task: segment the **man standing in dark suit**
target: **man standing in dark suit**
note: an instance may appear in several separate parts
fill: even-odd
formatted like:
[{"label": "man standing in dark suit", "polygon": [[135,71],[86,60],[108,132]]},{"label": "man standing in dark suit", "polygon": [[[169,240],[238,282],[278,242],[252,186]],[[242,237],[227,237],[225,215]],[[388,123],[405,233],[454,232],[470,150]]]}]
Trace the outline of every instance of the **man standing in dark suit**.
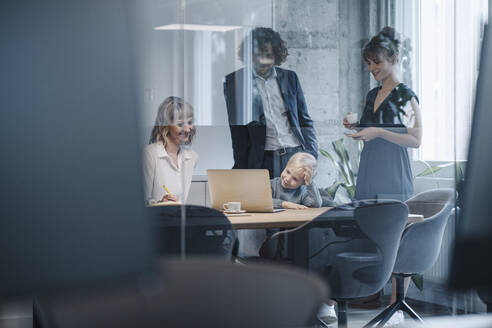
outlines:
[{"label": "man standing in dark suit", "polygon": [[263,168],[269,170],[271,178],[278,177],[293,154],[299,151],[304,151],[310,153],[317,158],[318,148],[312,120],[308,113],[306,104],[299,80],[295,72],[277,67],[286,60],[288,53],[285,43],[280,37],[279,33],[269,28],[257,27],[243,41],[239,50],[239,56],[246,67],[225,76],[224,91],[231,133],[234,158],[234,169],[254,169]]}]

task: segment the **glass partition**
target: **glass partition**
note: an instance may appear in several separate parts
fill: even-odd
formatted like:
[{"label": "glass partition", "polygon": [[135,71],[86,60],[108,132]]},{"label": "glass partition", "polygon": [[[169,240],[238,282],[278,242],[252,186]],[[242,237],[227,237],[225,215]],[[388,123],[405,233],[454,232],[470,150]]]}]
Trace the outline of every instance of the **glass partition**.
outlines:
[{"label": "glass partition", "polygon": [[[487,20],[487,0],[478,0],[470,3],[457,0],[443,2],[388,0],[382,1],[210,0],[146,1],[135,6],[139,65],[137,73],[141,115],[142,149],[159,140],[150,138],[160,124],[176,135],[164,154],[161,148],[152,159],[165,158],[174,173],[169,183],[155,182],[155,173],[148,173],[149,193],[156,187],[155,195],[146,199],[149,204],[168,201],[223,209],[221,204],[213,203],[206,171],[212,169],[268,169],[273,195],[273,207],[293,209],[296,203],[310,207],[330,207],[358,200],[375,199],[396,199],[404,201],[424,191],[446,188],[455,189],[455,180],[461,181],[466,163],[466,154],[483,26]],[[457,295],[445,290],[456,219],[452,213],[444,232],[440,255],[434,265],[410,285],[408,296],[432,315],[484,311],[484,306],[474,294]],[[279,230],[249,229],[236,224],[240,256],[258,256],[265,237]],[[180,256],[186,258],[185,239],[194,237],[185,233],[187,212],[184,206],[180,213]],[[170,96],[179,97],[172,107],[173,118],[159,122],[159,111]],[[317,160],[315,166],[308,155],[289,163],[290,157],[299,152],[310,154]],[[384,288],[383,304],[390,302],[391,284]],[[243,213],[234,213],[228,217],[234,223]],[[436,304],[437,312],[425,307],[429,303]],[[208,234],[219,236],[219,229],[211,229]],[[292,191],[302,187],[302,197]]]}]

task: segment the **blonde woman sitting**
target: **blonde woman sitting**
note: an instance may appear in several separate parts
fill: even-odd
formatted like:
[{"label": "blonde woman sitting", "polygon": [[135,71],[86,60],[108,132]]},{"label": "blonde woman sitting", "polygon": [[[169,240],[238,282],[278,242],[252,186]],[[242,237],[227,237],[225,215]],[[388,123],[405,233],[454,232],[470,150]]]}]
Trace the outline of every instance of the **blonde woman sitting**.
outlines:
[{"label": "blonde woman sitting", "polygon": [[180,97],[167,97],[159,107],[149,143],[145,148],[143,154],[144,190],[147,204],[159,202],[178,202],[185,203],[190,189],[193,171],[198,159],[198,154],[187,147],[192,141],[195,134],[195,128],[193,122],[193,108]]}]

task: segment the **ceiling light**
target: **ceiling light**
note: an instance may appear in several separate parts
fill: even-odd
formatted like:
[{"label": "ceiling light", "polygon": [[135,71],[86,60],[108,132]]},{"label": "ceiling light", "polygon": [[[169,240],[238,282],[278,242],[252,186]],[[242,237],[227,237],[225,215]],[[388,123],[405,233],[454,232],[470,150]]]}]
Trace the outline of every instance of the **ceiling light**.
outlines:
[{"label": "ceiling light", "polygon": [[168,25],[154,27],[154,30],[176,30],[199,31],[204,31],[221,32],[225,32],[243,28],[241,26],[219,25],[210,25],[188,24],[170,24]]}]

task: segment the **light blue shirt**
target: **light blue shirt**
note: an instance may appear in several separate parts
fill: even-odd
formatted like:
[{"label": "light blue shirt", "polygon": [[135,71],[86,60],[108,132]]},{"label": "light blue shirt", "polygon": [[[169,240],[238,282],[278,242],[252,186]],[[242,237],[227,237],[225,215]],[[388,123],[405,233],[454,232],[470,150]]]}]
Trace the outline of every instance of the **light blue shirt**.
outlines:
[{"label": "light blue shirt", "polygon": [[269,77],[265,79],[253,72],[262,101],[265,116],[266,126],[265,150],[276,150],[282,148],[301,146],[291,129],[290,124],[285,106],[279,86],[276,78],[277,74],[274,66]]}]

